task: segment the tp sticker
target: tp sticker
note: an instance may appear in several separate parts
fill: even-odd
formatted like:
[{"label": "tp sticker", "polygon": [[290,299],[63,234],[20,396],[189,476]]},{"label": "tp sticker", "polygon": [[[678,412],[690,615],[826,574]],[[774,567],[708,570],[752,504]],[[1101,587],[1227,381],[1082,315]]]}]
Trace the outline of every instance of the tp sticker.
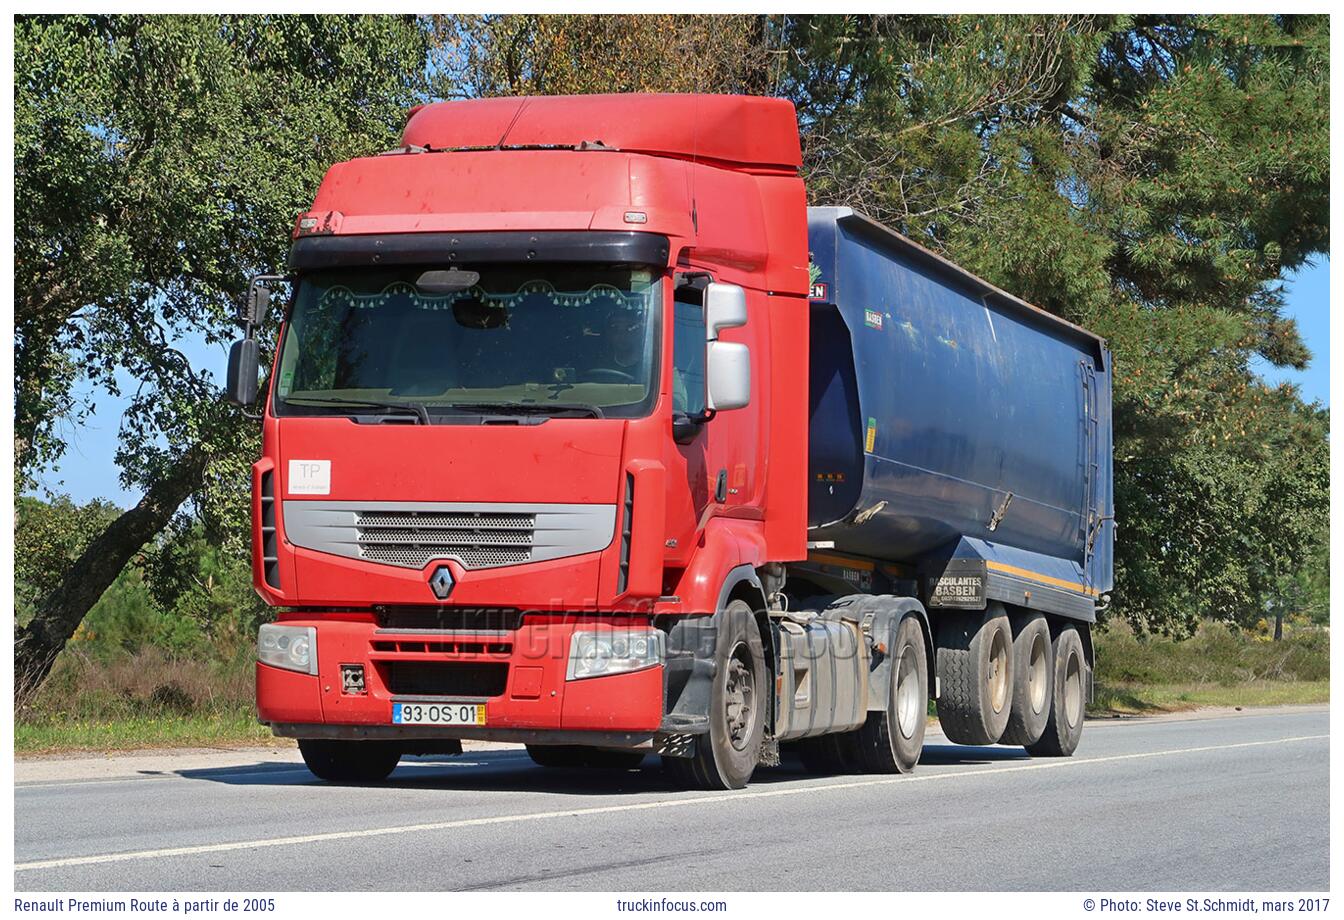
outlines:
[{"label": "tp sticker", "polygon": [[292,495],[325,495],[330,494],[331,460],[314,460],[292,459],[289,461],[288,484],[288,493]]}]

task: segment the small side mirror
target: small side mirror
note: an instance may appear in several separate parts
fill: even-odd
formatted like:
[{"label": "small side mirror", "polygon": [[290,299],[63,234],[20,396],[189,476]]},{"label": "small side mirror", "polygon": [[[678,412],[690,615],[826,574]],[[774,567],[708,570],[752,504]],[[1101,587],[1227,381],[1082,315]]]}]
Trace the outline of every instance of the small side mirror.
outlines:
[{"label": "small side mirror", "polygon": [[270,305],[271,291],[259,278],[253,280],[250,286],[243,320],[253,326],[260,326],[264,321]]},{"label": "small side mirror", "polygon": [[721,283],[711,283],[706,286],[704,294],[704,304],[707,333],[707,337],[710,341],[717,340],[720,330],[745,326],[748,318],[745,290],[739,286]]},{"label": "small side mirror", "polygon": [[246,407],[255,403],[258,392],[258,381],[259,367],[258,346],[255,339],[245,338],[234,343],[230,351],[227,372],[226,395],[230,402]]}]

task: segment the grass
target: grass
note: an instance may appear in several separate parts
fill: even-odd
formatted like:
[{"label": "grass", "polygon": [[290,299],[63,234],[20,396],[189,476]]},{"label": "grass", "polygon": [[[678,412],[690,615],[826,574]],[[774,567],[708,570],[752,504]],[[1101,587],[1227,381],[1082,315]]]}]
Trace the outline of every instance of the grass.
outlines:
[{"label": "grass", "polygon": [[1098,685],[1088,711],[1094,715],[1113,715],[1154,714],[1187,710],[1205,707],[1248,707],[1329,703],[1330,686],[1328,680],[1284,682],[1258,681],[1231,687],[1202,684],[1169,684],[1123,689]]},{"label": "grass", "polygon": [[1097,658],[1094,699],[1088,710],[1093,714],[1151,714],[1214,706],[1245,707],[1329,702],[1329,632],[1305,626],[1288,632],[1280,643],[1251,632],[1235,631],[1221,624],[1204,623],[1192,638],[1180,641],[1157,636],[1139,637],[1118,624],[1094,635]]},{"label": "grass", "polygon": [[15,724],[15,753],[19,755],[40,755],[80,751],[91,752],[183,747],[227,747],[290,743],[273,736],[269,729],[258,722],[254,710],[249,706],[246,710],[230,713],[215,713],[163,716],[145,716],[119,719],[21,721]]},{"label": "grass", "polygon": [[[74,647],[66,650],[35,702],[15,717],[15,753],[19,755],[133,750],[146,748],[238,746],[287,742],[276,739],[255,719],[252,658],[248,652],[217,661],[172,656],[149,646],[137,652],[95,656]],[[1216,624],[1202,624],[1195,636],[1182,642],[1160,637],[1139,637],[1117,624],[1094,635],[1097,658],[1092,715],[1161,713],[1211,706],[1259,706],[1329,702],[1329,632],[1305,626],[1289,631],[1281,642]]]},{"label": "grass", "polygon": [[175,747],[210,747],[264,744],[276,741],[268,729],[257,721],[254,707],[253,664],[249,654],[216,661],[171,656],[149,646],[137,652],[102,656],[90,655],[75,647],[65,651],[34,703],[15,716],[15,754],[32,755],[77,751],[104,751]]}]

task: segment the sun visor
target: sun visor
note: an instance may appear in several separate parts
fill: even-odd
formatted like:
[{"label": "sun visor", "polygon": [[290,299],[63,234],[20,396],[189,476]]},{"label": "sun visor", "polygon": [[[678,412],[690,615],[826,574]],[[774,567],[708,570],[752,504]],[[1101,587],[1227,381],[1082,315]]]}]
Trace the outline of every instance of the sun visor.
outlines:
[{"label": "sun visor", "polygon": [[796,171],[802,163],[794,106],[785,99],[705,94],[622,94],[560,97],[511,97],[432,103],[413,110],[402,139],[406,145],[438,150],[509,148],[603,148],[701,161],[742,168]]}]

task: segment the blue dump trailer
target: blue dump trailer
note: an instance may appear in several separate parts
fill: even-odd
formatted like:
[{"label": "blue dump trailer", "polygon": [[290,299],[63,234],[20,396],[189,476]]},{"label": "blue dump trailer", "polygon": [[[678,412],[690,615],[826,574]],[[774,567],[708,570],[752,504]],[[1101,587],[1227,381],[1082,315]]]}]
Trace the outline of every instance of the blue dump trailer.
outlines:
[{"label": "blue dump trailer", "polygon": [[849,208],[811,208],[808,241],[819,275],[811,304],[809,520],[813,543],[827,543],[840,553],[914,568],[931,607],[975,601],[933,594],[944,571],[982,571],[985,597],[1091,622],[1097,597],[1112,588],[1112,516],[1110,356],[1101,338],[1018,299]]},{"label": "blue dump trailer", "polygon": [[963,743],[1019,743],[1042,754],[1069,754],[1077,743],[1093,660],[1089,626],[1112,583],[1113,529],[1110,354],[1101,338],[1017,298],[848,207],[809,208],[809,245],[813,271],[810,312],[809,558],[788,570],[789,597],[833,620],[864,613],[853,597],[905,597],[922,605],[940,719],[950,739]]}]

